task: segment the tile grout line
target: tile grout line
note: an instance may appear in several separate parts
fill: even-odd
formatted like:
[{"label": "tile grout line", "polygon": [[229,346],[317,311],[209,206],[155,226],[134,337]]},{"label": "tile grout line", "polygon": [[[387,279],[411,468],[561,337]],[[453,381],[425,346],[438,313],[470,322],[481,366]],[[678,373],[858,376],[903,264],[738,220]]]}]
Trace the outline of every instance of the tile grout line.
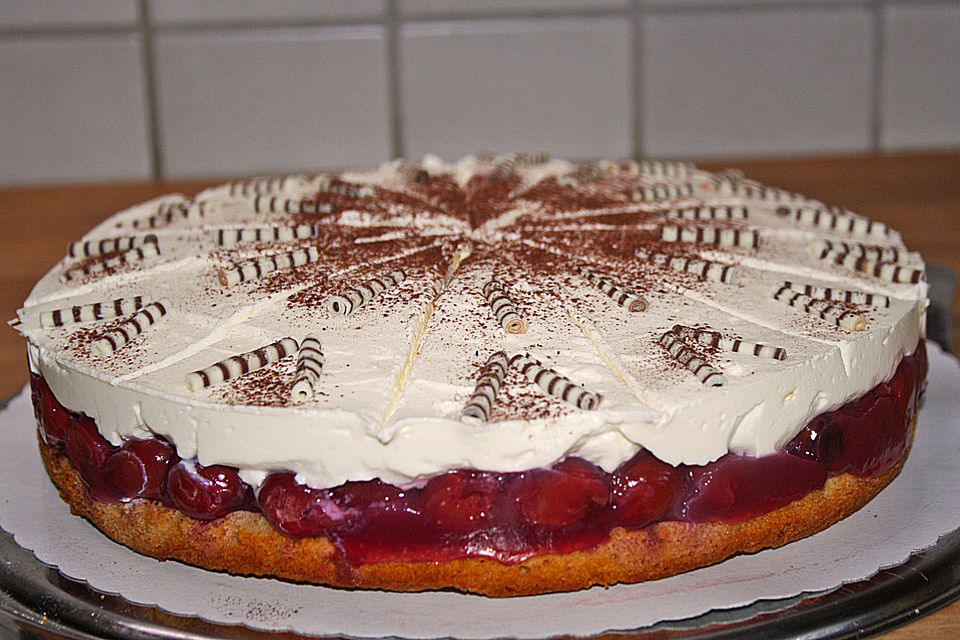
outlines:
[{"label": "tile grout line", "polygon": [[141,38],[141,60],[144,85],[143,89],[146,103],[147,129],[151,171],[152,179],[157,180],[164,178],[163,155],[161,145],[158,89],[156,79],[156,66],[153,33],[147,0],[139,0],[139,8],[138,25]]},{"label": "tile grout line", "polygon": [[873,153],[879,153],[882,148],[882,135],[883,75],[883,65],[885,54],[885,44],[884,5],[883,0],[873,0],[871,8],[872,29],[871,76],[870,134],[870,148]]},{"label": "tile grout line", "polygon": [[400,22],[398,15],[397,0],[386,0],[386,64],[388,99],[388,108],[390,143],[391,153],[394,158],[405,156],[403,128],[404,124],[400,80],[399,38]]}]

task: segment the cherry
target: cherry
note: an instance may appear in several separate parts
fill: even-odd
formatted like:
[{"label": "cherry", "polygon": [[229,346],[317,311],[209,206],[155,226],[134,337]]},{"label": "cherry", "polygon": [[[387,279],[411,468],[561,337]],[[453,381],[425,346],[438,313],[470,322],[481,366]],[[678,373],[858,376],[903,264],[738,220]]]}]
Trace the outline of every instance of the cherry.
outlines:
[{"label": "cherry", "polygon": [[55,397],[44,379],[34,374],[30,379],[31,389],[31,398],[41,435],[45,443],[51,446],[65,445],[67,431],[73,419],[70,411],[63,407]]},{"label": "cherry", "polygon": [[106,474],[122,499],[142,498],[161,499],[168,472],[171,466],[179,460],[172,445],[162,440],[152,438],[141,440],[128,440],[106,462]]},{"label": "cherry", "polygon": [[344,513],[331,498],[328,491],[316,489],[296,482],[294,472],[279,472],[270,474],[261,486],[258,495],[258,500],[262,513],[277,529],[291,536],[307,536],[323,534],[331,528],[343,517]]},{"label": "cherry", "polygon": [[674,467],[659,460],[647,451],[642,451],[621,465],[612,475],[612,505],[617,523],[625,526],[638,528],[661,519],[671,510],[682,487],[682,483],[677,471]]},{"label": "cherry", "polygon": [[843,454],[845,447],[844,431],[833,418],[832,414],[826,414],[817,417],[792,440],[786,447],[787,452],[796,456],[809,459],[817,462],[829,470],[833,469]]},{"label": "cherry", "polygon": [[407,508],[408,504],[407,493],[393,485],[384,483],[378,479],[374,479],[366,481],[353,481],[345,483],[329,491],[333,500],[347,509],[362,510],[395,510]]},{"label": "cherry", "polygon": [[677,509],[682,520],[699,522],[717,520],[740,521],[757,516],[785,505],[823,486],[827,475],[826,470],[818,462],[779,452],[758,458],[729,454],[703,467],[689,468],[690,479],[685,497]]},{"label": "cherry", "polygon": [[424,488],[422,495],[423,514],[431,519],[442,529],[462,533],[476,530],[491,524],[494,518],[495,510],[501,491],[501,482],[496,474],[467,471],[454,471],[434,477]]},{"label": "cherry", "polygon": [[540,469],[518,474],[513,480],[509,489],[509,499],[523,519],[532,524],[559,527],[570,525],[582,520],[592,507],[606,505],[610,498],[609,484],[602,470],[579,458],[568,458],[549,469]]},{"label": "cherry", "polygon": [[167,476],[167,493],[176,507],[191,517],[202,520],[210,520],[224,515],[240,507],[243,503],[246,491],[245,485],[234,468],[221,465],[200,466],[190,461],[181,461],[171,467]]}]

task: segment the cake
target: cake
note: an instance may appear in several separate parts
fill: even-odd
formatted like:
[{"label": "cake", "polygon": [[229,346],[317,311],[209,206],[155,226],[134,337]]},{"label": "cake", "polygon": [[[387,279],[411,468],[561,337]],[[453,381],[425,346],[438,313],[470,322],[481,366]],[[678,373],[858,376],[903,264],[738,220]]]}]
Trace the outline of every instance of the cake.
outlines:
[{"label": "cake", "polygon": [[49,474],[69,506],[112,538],[141,553],[216,570],[335,586],[400,590],[451,589],[494,596],[534,594],[661,578],[813,534],[862,507],[897,475],[907,454],[926,370],[923,338],[926,296],[923,262],[892,229],[853,212],[747,179],[737,171],[711,173],[682,162],[640,160],[573,163],[537,154],[468,155],[457,162],[396,160],[368,170],[242,180],[206,190],[191,198],[169,194],[114,214],[68,247],[68,255],[38,282],[13,322],[27,342],[40,451]]}]

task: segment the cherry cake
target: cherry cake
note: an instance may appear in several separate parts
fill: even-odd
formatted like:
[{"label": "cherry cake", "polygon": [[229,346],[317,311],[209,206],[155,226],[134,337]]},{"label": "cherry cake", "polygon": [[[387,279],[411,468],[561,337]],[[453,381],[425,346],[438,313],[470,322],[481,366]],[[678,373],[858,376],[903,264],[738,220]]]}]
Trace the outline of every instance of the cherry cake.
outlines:
[{"label": "cherry cake", "polygon": [[906,249],[896,231],[853,212],[747,179],[737,171],[709,173],[686,163],[643,160],[573,163],[536,154],[511,153],[445,162],[433,156],[333,174],[249,179],[206,190],[193,198],[170,195],[115,213],[68,248],[68,255],[38,283],[20,311],[16,327],[27,338],[33,400],[43,461],[66,502],[109,536],[141,553],[216,570],[335,586],[400,590],[452,589],[492,596],[526,595],[661,578],[811,535],[862,507],[897,475],[907,454],[927,369],[922,332],[927,290],[922,259]]}]

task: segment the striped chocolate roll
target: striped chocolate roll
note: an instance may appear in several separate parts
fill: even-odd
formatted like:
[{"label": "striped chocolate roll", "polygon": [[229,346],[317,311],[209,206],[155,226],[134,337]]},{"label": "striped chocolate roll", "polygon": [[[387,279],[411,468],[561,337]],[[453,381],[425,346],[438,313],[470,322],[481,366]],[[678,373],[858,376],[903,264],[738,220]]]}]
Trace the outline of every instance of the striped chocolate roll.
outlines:
[{"label": "striped chocolate roll", "polygon": [[782,303],[800,310],[806,313],[820,318],[847,331],[861,331],[867,328],[865,317],[857,313],[845,310],[828,300],[816,299],[802,293],[795,291],[786,283],[782,283],[780,287],[774,293],[773,298]]},{"label": "striped chocolate roll", "polygon": [[743,353],[755,356],[780,360],[784,360],[787,354],[785,348],[772,346],[729,337],[715,331],[688,327],[680,325],[675,325],[672,330],[678,337],[688,342],[695,342],[723,350],[738,353]]},{"label": "striped chocolate roll", "polygon": [[889,307],[892,301],[888,296],[869,293],[857,290],[840,289],[828,287],[815,286],[811,284],[788,282],[781,283],[792,290],[814,298],[826,300],[839,301],[854,304],[878,307]]},{"label": "striped chocolate roll", "polygon": [[146,234],[146,235],[115,237],[71,242],[68,249],[69,256],[75,258],[87,257],[120,251],[127,251],[148,244],[157,244],[158,240],[156,234]]},{"label": "striped chocolate roll", "polygon": [[488,181],[495,182],[506,180],[515,174],[517,166],[521,161],[520,155],[516,153],[507,153],[496,157],[494,160],[494,168],[488,176]]},{"label": "striped chocolate roll", "polygon": [[99,338],[91,343],[90,349],[93,355],[103,357],[115,352],[136,338],[148,328],[166,316],[171,307],[169,301],[161,299],[146,305],[112,330],[104,334]]},{"label": "striped chocolate roll", "polygon": [[774,203],[800,203],[808,201],[804,196],[778,188],[766,186],[750,181],[741,181],[733,182],[728,179],[720,179],[714,181],[715,190],[719,195],[732,196]]},{"label": "striped chocolate roll", "polygon": [[855,236],[870,236],[882,239],[893,236],[890,229],[884,224],[849,213],[839,213],[834,210],[800,206],[802,207],[780,207],[775,211],[779,216],[791,219],[805,226],[849,234]]},{"label": "striped chocolate roll", "polygon": [[680,183],[660,183],[649,186],[641,187],[633,191],[631,195],[632,200],[636,202],[652,202],[693,196],[694,188],[692,184],[688,182],[682,182]]},{"label": "striped chocolate roll", "polygon": [[407,274],[402,270],[397,270],[367,281],[356,287],[345,290],[342,294],[333,296],[328,299],[327,308],[331,314],[347,316],[351,314],[387,289],[398,285],[405,280]]},{"label": "striped chocolate roll", "polygon": [[321,348],[321,343],[312,335],[308,335],[301,341],[297,355],[296,373],[291,391],[291,399],[297,403],[307,402],[313,399],[316,385],[321,374],[325,358]]},{"label": "striped chocolate roll", "polygon": [[60,282],[66,282],[84,276],[99,273],[111,268],[117,267],[128,263],[135,262],[159,255],[160,251],[157,244],[144,244],[144,245],[99,261],[73,268],[60,275]]},{"label": "striped chocolate roll", "polygon": [[706,226],[694,226],[660,225],[660,239],[666,242],[683,242],[726,247],[748,248],[753,249],[760,247],[760,236],[756,230],[726,228],[722,229]]},{"label": "striped chocolate roll", "polygon": [[225,287],[267,276],[273,272],[296,268],[319,260],[319,250],[315,245],[291,251],[268,256],[255,260],[236,264],[218,273],[218,278],[221,285]]},{"label": "striped chocolate roll", "polygon": [[631,312],[641,312],[646,310],[648,306],[646,299],[634,292],[623,287],[620,283],[606,275],[600,273],[588,265],[579,263],[575,268],[579,274],[584,277],[619,305]]},{"label": "striped chocolate roll", "polygon": [[252,208],[255,213],[266,214],[282,213],[287,214],[324,214],[332,212],[332,206],[328,203],[322,203],[314,199],[298,197],[292,198],[274,195],[257,195],[251,201]]},{"label": "striped chocolate roll", "polygon": [[703,205],[705,206],[689,207],[664,211],[662,214],[664,217],[690,220],[744,220],[749,217],[748,208],[743,205]]},{"label": "striped chocolate roll", "polygon": [[924,279],[924,273],[923,269],[903,265],[896,262],[879,261],[851,254],[832,252],[828,252],[823,259],[860,273],[872,276],[889,283],[914,284],[918,283]]},{"label": "striped chocolate roll", "polygon": [[134,228],[147,228],[151,229],[168,225],[176,220],[197,219],[204,217],[210,207],[214,206],[211,201],[205,200],[197,201],[175,202],[162,204],[156,213],[144,219],[133,220],[130,225]]},{"label": "striped chocolate roll", "polygon": [[680,336],[673,331],[666,331],[660,338],[658,342],[668,351],[673,358],[694,374],[703,385],[713,387],[723,386],[726,382],[725,376],[716,369],[704,361],[681,340]]},{"label": "striped chocolate roll", "polygon": [[227,358],[203,369],[188,373],[185,378],[186,385],[190,391],[195,392],[203,388],[219,384],[226,381],[260,369],[297,351],[298,345],[294,338],[287,337],[255,350]]},{"label": "striped chocolate roll", "polygon": [[825,239],[820,239],[810,244],[810,253],[821,259],[827,259],[838,254],[846,254],[876,261],[901,262],[909,256],[907,252],[896,247],[892,247],[852,242],[847,242]]},{"label": "striped chocolate roll", "polygon": [[474,391],[461,413],[461,419],[467,422],[487,422],[500,389],[503,384],[509,362],[506,352],[498,351],[490,356],[481,370]]},{"label": "striped chocolate roll", "polygon": [[347,182],[330,176],[324,176],[318,185],[320,191],[324,193],[340,195],[351,198],[367,198],[374,196],[374,191],[371,186]]},{"label": "striped chocolate roll", "polygon": [[420,184],[428,182],[430,178],[430,173],[419,164],[407,161],[401,161],[397,166],[397,173],[406,180],[410,182],[420,183]]},{"label": "striped chocolate roll", "polygon": [[527,323],[518,313],[512,299],[507,295],[503,285],[496,280],[490,280],[483,286],[482,291],[497,321],[507,333],[516,334],[526,333]]},{"label": "striped chocolate roll", "polygon": [[129,315],[143,307],[143,299],[141,295],[136,297],[117,298],[111,301],[90,303],[82,305],[77,305],[67,308],[44,311],[39,314],[40,326],[44,328],[87,323]]},{"label": "striped chocolate roll", "polygon": [[293,226],[249,227],[218,229],[217,234],[217,245],[227,247],[242,243],[257,242],[284,242],[299,239],[317,237],[317,227],[310,225],[298,225]]},{"label": "striped chocolate roll", "polygon": [[653,251],[637,250],[636,255],[655,264],[668,267],[674,270],[693,274],[701,279],[734,284],[736,270],[733,266],[697,258],[678,256]]},{"label": "striped chocolate roll", "polygon": [[234,197],[253,197],[259,195],[277,195],[283,193],[297,192],[309,189],[309,183],[305,177],[300,175],[285,175],[287,176],[256,177],[245,180],[232,182],[226,186],[227,195]]},{"label": "striped chocolate roll", "polygon": [[634,161],[632,160],[625,163],[624,168],[630,175],[637,175],[641,174],[663,179],[684,179],[690,177],[696,169],[694,165],[686,162],[670,161],[648,160]]},{"label": "striped chocolate roll", "polygon": [[552,369],[545,368],[542,363],[528,353],[513,355],[510,360],[510,365],[516,369],[544,391],[548,395],[558,398],[575,406],[580,409],[592,410],[598,407],[602,399],[601,395],[588,391]]}]

